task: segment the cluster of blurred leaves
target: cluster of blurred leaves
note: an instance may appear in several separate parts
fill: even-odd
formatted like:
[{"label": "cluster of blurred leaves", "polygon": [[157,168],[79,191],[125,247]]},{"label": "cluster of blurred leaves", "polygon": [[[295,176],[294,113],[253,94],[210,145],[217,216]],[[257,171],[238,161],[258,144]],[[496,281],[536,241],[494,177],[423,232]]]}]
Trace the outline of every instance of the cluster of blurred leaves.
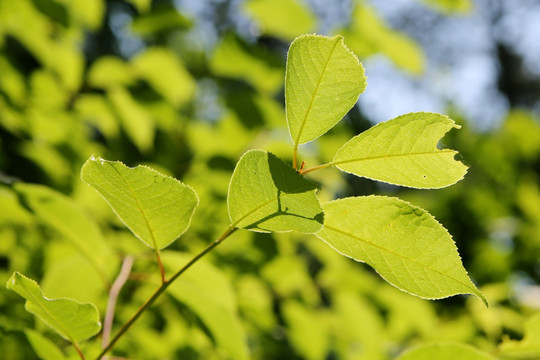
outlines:
[{"label": "cluster of blurred leaves", "polygon": [[[199,44],[201,20],[181,14],[172,1],[133,0],[129,1],[18,0],[0,1],[0,284],[5,283],[13,271],[18,270],[39,281],[46,296],[92,301],[103,315],[107,299],[106,284],[113,281],[126,254],[136,257],[133,272],[121,295],[116,315],[118,325],[129,318],[156,286],[157,269],[150,251],[132,237],[97,194],[79,180],[81,165],[93,154],[135,165],[144,162],[195,187],[201,201],[190,228],[164,256],[166,268],[173,272],[219,235],[229,224],[225,199],[232,170],[240,155],[250,148],[262,148],[290,161],[293,149],[286,128],[283,106],[284,67],[287,45],[296,35],[317,30],[317,16],[300,0],[248,0],[240,9],[257,33],[235,30],[234,21],[225,16],[227,3],[215,4],[214,21],[219,22],[218,41],[211,49]],[[318,196],[322,202],[350,194],[394,193],[431,211],[453,235],[471,277],[479,284],[491,305],[488,310],[476,299],[455,298],[434,303],[407,295],[385,283],[366,267],[338,255],[314,237],[295,234],[262,234],[239,231],[197,265],[120,340],[115,354],[141,358],[244,358],[248,352],[252,358],[357,359],[389,359],[414,345],[432,341],[461,341],[488,351],[514,351],[521,346],[539,347],[532,335],[521,343],[509,339],[522,337],[526,320],[538,309],[540,230],[540,126],[537,118],[525,111],[511,111],[502,127],[481,135],[465,126],[443,139],[446,146],[459,150],[470,169],[466,179],[451,188],[424,193],[380,185],[356,178],[345,178],[330,168],[309,176],[324,185]],[[425,66],[422,50],[410,37],[389,28],[365,1],[355,1],[350,24],[338,31],[361,58],[381,53],[404,71],[419,75]],[[0,291],[0,352],[5,359],[27,359],[36,357],[29,343],[36,336],[24,329],[49,330],[26,313],[17,295],[4,290]],[[371,125],[356,106],[345,121],[316,143],[302,147],[300,157],[310,165],[328,162],[342,142]],[[424,1],[446,11],[464,11],[471,6],[469,1]],[[51,205],[63,210],[63,221],[49,216]],[[50,339],[64,348],[63,340],[51,335]],[[136,51],[126,51],[123,46],[131,41]]]}]

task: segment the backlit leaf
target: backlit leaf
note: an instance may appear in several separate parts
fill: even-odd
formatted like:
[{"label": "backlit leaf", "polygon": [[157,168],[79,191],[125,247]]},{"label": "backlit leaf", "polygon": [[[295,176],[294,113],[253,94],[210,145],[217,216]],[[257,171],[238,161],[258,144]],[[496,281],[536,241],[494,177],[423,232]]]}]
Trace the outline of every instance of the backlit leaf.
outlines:
[{"label": "backlit leaf", "polygon": [[535,359],[540,358],[540,313],[537,313],[525,322],[524,327],[524,333],[523,338],[519,341],[509,339],[505,339],[500,346],[499,350],[500,350],[499,354],[510,359]]},{"label": "backlit leaf", "polygon": [[85,340],[98,333],[101,327],[97,308],[93,304],[87,303],[83,304],[70,299],[49,299],[43,296],[42,292],[38,284],[34,281],[15,271],[6,284],[7,288],[14,291],[26,299],[25,309],[39,318],[65,339],[75,343]]},{"label": "backlit leaf", "polygon": [[408,351],[399,356],[397,360],[453,360],[457,359],[464,360],[495,360],[494,357],[471,346],[466,344],[454,343],[435,343],[437,344],[423,345]]},{"label": "backlit leaf", "polygon": [[[222,271],[203,260],[170,285],[167,292],[175,298],[186,305],[197,314],[210,331],[221,351],[228,355],[223,358],[238,359],[248,359],[247,341],[238,313],[236,301],[232,285]],[[179,252],[165,251],[162,257],[164,266],[172,271],[176,271],[181,266],[189,261],[191,257]]]},{"label": "backlit leaf", "polygon": [[363,67],[356,56],[346,47],[341,36],[336,36],[331,38],[315,35],[305,35],[296,39],[289,48],[286,71],[285,88],[287,122],[292,139],[295,144],[302,144],[315,139],[329,130],[350,110],[366,87],[366,80]]},{"label": "backlit leaf", "polygon": [[178,238],[189,227],[191,218],[198,203],[198,197],[192,188],[175,179],[160,173],[145,166],[129,167],[120,162],[107,161],[100,158],[91,157],[83,166],[81,172],[81,179],[92,186],[102,195],[126,226],[142,241],[151,248],[162,249]]},{"label": "backlit leaf", "polygon": [[231,179],[228,196],[228,203],[229,215],[233,226],[258,231],[269,231],[284,232],[295,230],[305,233],[313,233],[322,228],[323,216],[316,194],[317,185],[304,178],[291,167],[285,164],[273,154],[260,150],[252,150],[245,153],[237,164]]},{"label": "backlit leaf", "polygon": [[426,211],[397,198],[378,196],[344,198],[323,204],[326,225],[316,235],[340,253],[357,261],[365,262],[371,266],[388,282],[402,290],[426,299],[439,299],[458,294],[470,293],[477,296],[486,302],[485,298],[470,280],[463,266],[455,245],[449,233]]},{"label": "backlit leaf", "polygon": [[339,149],[334,158],[333,164],[341,170],[357,175],[398,185],[419,188],[441,188],[454,184],[463,178],[468,167],[454,158],[458,151],[437,148],[438,141],[452,128],[460,128],[449,117],[439,114],[418,112],[407,114],[377,125],[351,139]]},{"label": "backlit leaf", "polygon": [[39,333],[30,329],[25,330],[25,334],[30,344],[40,359],[47,360],[60,360],[65,359],[65,357],[61,350],[50,340],[45,337]]},{"label": "backlit leaf", "polygon": [[300,0],[251,0],[245,2],[244,6],[247,12],[255,19],[263,34],[275,36],[286,41],[292,41],[295,37],[313,30],[315,23],[315,17],[305,5]]}]

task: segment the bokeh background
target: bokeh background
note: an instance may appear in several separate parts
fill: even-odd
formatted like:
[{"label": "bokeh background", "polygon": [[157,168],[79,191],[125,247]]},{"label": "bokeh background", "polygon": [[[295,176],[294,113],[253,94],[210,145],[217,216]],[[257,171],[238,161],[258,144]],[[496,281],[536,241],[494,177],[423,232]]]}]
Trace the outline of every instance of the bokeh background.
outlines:
[{"label": "bokeh background", "polygon": [[[49,297],[64,296],[95,302],[103,313],[107,296],[96,274],[86,268],[68,237],[40,215],[15,184],[35,182],[63,194],[99,226],[114,255],[108,266],[112,280],[125,254],[135,254],[137,261],[118,308],[118,321],[127,319],[152,288],[144,280],[155,271],[151,254],[130,235],[94,191],[79,181],[80,166],[93,154],[133,166],[144,163],[194,186],[202,200],[190,230],[173,245],[174,252],[198,252],[228,226],[226,199],[229,178],[240,155],[249,148],[264,148],[291,162],[292,148],[285,121],[283,83],[287,50],[291,41],[302,33],[340,34],[365,65],[369,85],[357,104],[332,132],[300,148],[300,158],[312,166],[330,161],[341,143],[376,123],[416,110],[446,113],[463,126],[444,137],[441,146],[456,149],[471,170],[463,181],[447,189],[423,191],[401,188],[341,174],[330,168],[311,174],[321,184],[320,201],[353,195],[390,193],[429,210],[453,235],[467,271],[491,303],[488,310],[476,299],[463,296],[432,302],[403,293],[387,284],[366,266],[341,257],[313,236],[239,232],[208,256],[208,266],[214,266],[234,304],[227,320],[211,320],[193,298],[178,296],[164,299],[119,343],[117,354],[128,358],[183,359],[242,358],[247,351],[256,359],[390,359],[413,345],[433,341],[460,341],[501,356],[523,337],[527,322],[540,309],[540,2],[536,0],[330,0],[128,0],[0,0],[0,282],[5,282],[15,269],[38,280]],[[72,357],[70,348],[24,311],[22,299],[4,289],[0,293],[0,352],[7,360],[36,358],[23,329],[38,328]],[[234,341],[218,330],[236,328],[241,344],[223,345]],[[539,339],[526,346],[540,349]]]}]

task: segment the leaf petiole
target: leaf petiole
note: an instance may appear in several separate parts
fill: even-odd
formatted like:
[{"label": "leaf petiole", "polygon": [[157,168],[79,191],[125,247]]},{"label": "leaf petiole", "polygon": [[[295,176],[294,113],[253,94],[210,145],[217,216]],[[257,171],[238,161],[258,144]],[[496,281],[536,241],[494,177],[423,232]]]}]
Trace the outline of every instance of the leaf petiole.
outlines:
[{"label": "leaf petiole", "polygon": [[334,164],[335,163],[331,162],[329,163],[328,163],[316,166],[311,168],[305,169],[300,169],[298,172],[302,175],[318,170],[329,167],[333,166]]}]

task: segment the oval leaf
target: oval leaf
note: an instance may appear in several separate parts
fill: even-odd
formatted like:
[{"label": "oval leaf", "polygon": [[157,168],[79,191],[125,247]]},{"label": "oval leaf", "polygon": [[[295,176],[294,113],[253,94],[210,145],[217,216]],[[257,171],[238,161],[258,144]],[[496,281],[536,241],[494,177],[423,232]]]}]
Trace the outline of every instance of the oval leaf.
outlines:
[{"label": "oval leaf", "polygon": [[407,114],[377,125],[351,139],[338,150],[333,161],[333,165],[337,166],[340,170],[360,176],[393,184],[418,188],[441,188],[454,184],[463,178],[467,171],[467,167],[462,163],[453,159],[458,152],[448,149],[437,149],[437,143],[451,128],[459,128],[453,120],[443,115],[432,113],[419,112]]},{"label": "oval leaf", "polygon": [[356,56],[345,45],[341,36],[336,36],[331,38],[315,35],[305,35],[296,39],[291,45],[288,53],[285,84],[286,113],[289,130],[293,141],[297,146],[315,139],[329,130],[350,110],[366,87],[366,80],[363,67]]},{"label": "oval leaf", "polygon": [[43,296],[42,292],[39,286],[35,281],[28,278],[17,272],[15,272],[7,282],[6,287],[14,291],[21,296],[26,299],[25,309],[38,317],[65,339],[75,343],[85,340],[98,333],[101,327],[98,310],[92,303],[82,303],[69,299],[49,299]]},{"label": "oval leaf", "polygon": [[100,193],[127,227],[142,241],[148,246],[157,250],[164,248],[185,232],[190,224],[192,216],[199,200],[195,192],[192,188],[173,178],[162,174],[146,166],[138,166],[134,168],[130,168],[120,162],[107,161],[100,158],[91,157],[83,166],[81,172],[81,178]]},{"label": "oval leaf", "polygon": [[357,261],[365,262],[371,266],[388,282],[402,290],[426,299],[439,299],[458,294],[469,293],[477,296],[486,302],[485,298],[470,280],[463,266],[455,245],[449,233],[426,211],[397,198],[378,196],[354,197],[332,201],[323,205],[325,216],[325,227],[316,235],[340,253]]},{"label": "oval leaf", "polygon": [[43,360],[62,360],[67,359],[63,353],[56,344],[36,331],[29,329],[27,329],[24,331],[28,341],[32,347],[34,351],[39,358]]},{"label": "oval leaf", "polygon": [[423,345],[405,352],[400,356],[399,356],[397,360],[453,360],[457,359],[462,360],[494,360],[496,358],[471,346],[466,344],[454,343],[437,343],[435,344]]},{"label": "oval leaf", "polygon": [[317,186],[303,177],[272,154],[261,150],[250,150],[243,155],[236,166],[229,185],[228,200],[229,215],[233,226],[258,231],[269,231],[284,232],[295,230],[305,233],[314,233],[322,229],[323,219],[323,214],[317,198],[315,194]]}]

